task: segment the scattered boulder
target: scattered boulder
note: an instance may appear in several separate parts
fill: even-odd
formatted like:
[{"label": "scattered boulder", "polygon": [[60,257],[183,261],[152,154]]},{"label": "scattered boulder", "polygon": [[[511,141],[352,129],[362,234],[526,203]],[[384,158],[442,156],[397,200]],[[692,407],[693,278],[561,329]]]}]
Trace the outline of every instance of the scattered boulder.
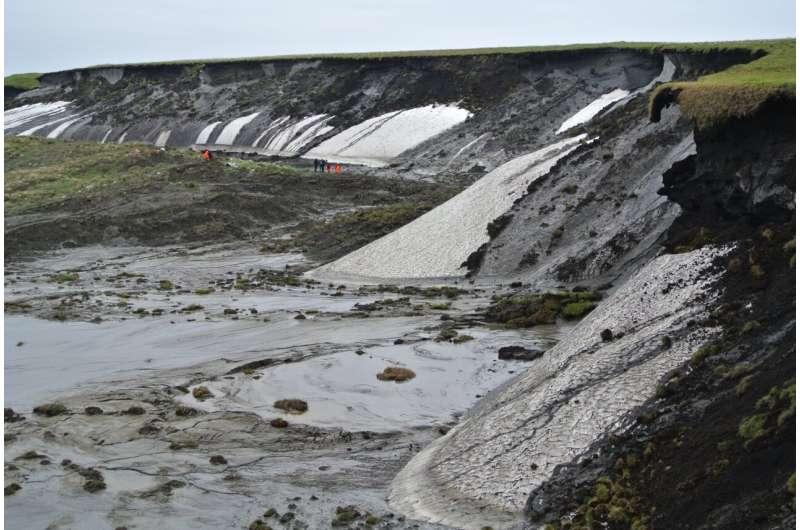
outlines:
[{"label": "scattered boulder", "polygon": [[273,406],[276,408],[280,409],[292,414],[300,414],[305,413],[308,409],[308,405],[305,401],[298,399],[283,399],[275,402]]},{"label": "scattered boulder", "polygon": [[272,420],[271,419],[270,424],[272,427],[282,429],[288,427],[288,423],[285,419],[281,418],[276,418]]},{"label": "scattered boulder", "polygon": [[146,424],[138,430],[138,433],[142,435],[153,435],[157,434],[162,430],[158,426],[151,424]]},{"label": "scattered boulder", "polygon": [[25,417],[17,413],[11,408],[4,408],[4,422],[11,423],[20,421],[24,421]]},{"label": "scattered boulder", "polygon": [[521,346],[503,346],[498,351],[498,358],[502,360],[527,361],[532,361],[542,356],[544,352],[540,350],[529,349]]},{"label": "scattered boulder", "polygon": [[20,485],[16,483],[12,483],[4,487],[4,495],[7,496],[13,495],[17,492],[22,489]]},{"label": "scattered boulder", "polygon": [[307,319],[307,318],[302,312],[294,317],[294,319],[299,320],[303,320]]},{"label": "scattered boulder", "polygon": [[103,410],[99,407],[95,406],[89,406],[84,409],[84,413],[87,415],[92,416],[97,415],[101,415],[103,414]]},{"label": "scattered boulder", "polygon": [[603,342],[609,342],[613,340],[613,332],[609,329],[603,329],[601,333],[601,338]]},{"label": "scattered boulder", "polygon": [[193,416],[200,414],[200,411],[191,407],[183,405],[178,405],[175,410],[176,416],[184,417],[188,417]]},{"label": "scattered boulder", "polygon": [[225,465],[228,463],[226,458],[224,456],[220,455],[214,455],[210,457],[209,462],[214,465]]},{"label": "scattered boulder", "polygon": [[412,379],[416,376],[415,372],[407,368],[397,367],[386,367],[384,371],[376,375],[377,379],[383,381],[388,381],[403,382]]},{"label": "scattered boulder", "polygon": [[123,415],[141,415],[145,414],[145,410],[143,407],[139,406],[132,406],[127,409],[123,411],[122,412]]}]

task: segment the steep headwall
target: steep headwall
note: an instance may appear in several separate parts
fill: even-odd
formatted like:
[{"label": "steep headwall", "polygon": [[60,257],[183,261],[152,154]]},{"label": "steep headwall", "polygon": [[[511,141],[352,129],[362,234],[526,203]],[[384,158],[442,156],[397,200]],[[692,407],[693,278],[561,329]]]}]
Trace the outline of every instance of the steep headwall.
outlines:
[{"label": "steep headwall", "polygon": [[[5,134],[28,134],[65,139],[104,142],[145,142],[174,148],[201,144],[291,156],[302,155],[315,148],[313,155],[372,165],[407,164],[404,169],[429,174],[440,171],[481,173],[517,156],[548,144],[567,118],[604,94],[633,91],[648,84],[662,69],[663,55],[600,48],[568,52],[442,57],[398,57],[375,59],[264,60],[205,64],[172,64],[105,67],[43,74],[40,88],[20,94],[6,104],[8,109],[28,105],[28,120],[6,127]],[[744,59],[735,53],[721,56],[710,66],[707,58],[675,55],[679,75],[692,75]],[[464,110],[417,117],[415,122],[412,109],[425,109],[435,105]],[[57,118],[46,113],[39,105],[59,101],[69,103]],[[369,140],[374,128],[385,133],[382,141]],[[337,141],[330,140],[351,127],[357,128]],[[406,127],[394,127],[398,119],[410,122]]]}]

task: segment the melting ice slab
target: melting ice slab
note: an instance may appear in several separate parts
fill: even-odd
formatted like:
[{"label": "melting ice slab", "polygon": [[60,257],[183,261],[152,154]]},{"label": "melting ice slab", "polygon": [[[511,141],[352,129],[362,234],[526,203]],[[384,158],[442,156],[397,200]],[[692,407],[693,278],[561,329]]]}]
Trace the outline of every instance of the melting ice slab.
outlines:
[{"label": "melting ice slab", "polygon": [[[495,528],[509,527],[513,513],[521,513],[529,493],[552,476],[556,467],[584,453],[596,439],[618,428],[624,416],[654,394],[660,378],[689,360],[698,347],[716,336],[716,330],[686,324],[703,318],[717,295],[710,289],[718,277],[709,268],[726,251],[707,247],[690,253],[660,256],[648,264],[598,307],[522,375],[471,410],[468,419],[416,455],[393,481],[389,504],[408,517],[470,529],[490,523]],[[600,335],[605,328],[622,335],[611,342],[602,342]],[[665,335],[672,339],[672,345],[665,349],[661,341]],[[487,520],[491,513],[499,522]]]},{"label": "melting ice slab", "polygon": [[532,181],[547,173],[557,161],[577,147],[585,135],[579,135],[561,141],[532,153],[514,159],[495,169],[458,195],[403,227],[331,263],[310,271],[312,276],[361,279],[412,278],[432,278],[462,276],[465,272],[461,266],[470,254],[489,239],[486,228],[488,223],[507,211]]},{"label": "melting ice slab", "polygon": [[392,112],[367,120],[340,133],[324,141],[305,155],[306,158],[325,158],[332,161],[354,161],[375,166],[385,165],[390,160],[403,152],[444,131],[464,121],[471,116],[470,112],[455,105],[430,105],[427,106]]},{"label": "melting ice slab", "polygon": [[55,102],[30,104],[4,111],[4,129],[6,130],[21,126],[36,119],[56,115],[64,112],[70,103],[65,101],[57,101]]},{"label": "melting ice slab", "polygon": [[576,126],[587,122],[605,108],[615,102],[624,98],[629,95],[628,91],[621,89],[617,89],[601,96],[579,111],[563,123],[555,134],[559,134]]}]

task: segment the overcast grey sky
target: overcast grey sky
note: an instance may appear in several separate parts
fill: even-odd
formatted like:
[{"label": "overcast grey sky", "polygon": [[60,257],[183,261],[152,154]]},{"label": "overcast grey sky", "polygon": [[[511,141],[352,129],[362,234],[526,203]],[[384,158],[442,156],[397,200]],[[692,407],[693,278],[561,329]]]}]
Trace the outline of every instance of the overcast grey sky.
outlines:
[{"label": "overcast grey sky", "polygon": [[659,3],[627,0],[382,0],[378,1],[358,0],[190,0],[5,0],[5,74],[33,71],[44,72],[93,64],[321,52],[372,51],[601,42],[621,40],[682,41],[793,37],[795,33],[795,0],[671,0]]}]

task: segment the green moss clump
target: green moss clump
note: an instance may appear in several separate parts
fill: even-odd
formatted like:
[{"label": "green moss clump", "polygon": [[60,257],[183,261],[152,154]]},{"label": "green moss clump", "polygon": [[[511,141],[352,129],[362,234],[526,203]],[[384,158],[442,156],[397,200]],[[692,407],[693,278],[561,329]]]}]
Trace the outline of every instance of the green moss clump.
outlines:
[{"label": "green moss clump", "polygon": [[200,295],[207,295],[212,293],[215,291],[214,288],[208,287],[204,287],[206,288],[198,288],[195,290],[195,294]]},{"label": "green moss clump", "polygon": [[298,399],[283,399],[274,402],[273,406],[286,412],[294,414],[300,414],[305,413],[308,409],[308,403],[302,400]]},{"label": "green moss clump", "polygon": [[471,336],[466,334],[460,334],[451,341],[455,344],[459,344],[474,340],[474,337]]},{"label": "green moss clump", "polygon": [[173,289],[173,285],[171,281],[169,280],[160,280],[159,283],[159,290],[169,290]]},{"label": "green moss clump", "polygon": [[596,303],[585,301],[578,302],[572,302],[564,305],[560,313],[567,319],[574,319],[581,318],[590,312],[596,307]]},{"label": "green moss clump", "polygon": [[439,333],[436,339],[438,341],[450,341],[454,339],[458,336],[458,332],[452,328],[443,328]]},{"label": "green moss clump", "polygon": [[4,496],[8,496],[13,495],[22,489],[20,485],[16,483],[12,483],[7,486],[4,487]]},{"label": "green moss clump", "polygon": [[78,281],[80,277],[78,273],[72,272],[61,272],[49,276],[49,281],[57,283],[64,283]]},{"label": "green moss clump", "polygon": [[451,304],[449,302],[446,302],[442,303],[430,303],[429,306],[432,310],[448,310],[451,308]]},{"label": "green moss clump", "polygon": [[192,312],[199,311],[204,309],[204,306],[197,304],[190,304],[180,309],[183,312]]},{"label": "green moss clump", "polygon": [[753,376],[748,375],[750,376],[746,376],[740,380],[735,389],[736,395],[739,397],[743,396],[750,388]]},{"label": "green moss clump", "polygon": [[193,397],[199,401],[203,401],[210,398],[214,397],[214,394],[205,386],[198,386],[192,389],[192,393]]},{"label": "green moss clump", "polygon": [[58,416],[67,412],[66,406],[60,403],[51,403],[38,406],[33,409],[34,414],[50,417]]},{"label": "green moss clump", "polygon": [[753,441],[766,435],[767,431],[765,427],[767,416],[766,414],[761,413],[746,417],[741,422],[738,429],[739,436],[745,440],[745,444],[746,446]]},{"label": "green moss clump", "polygon": [[741,330],[741,334],[747,334],[757,330],[761,327],[760,323],[757,321],[747,321],[743,326]]},{"label": "green moss clump", "polygon": [[707,343],[697,350],[690,359],[689,364],[691,368],[696,369],[702,364],[705,359],[711,356],[716,355],[720,353],[720,349],[719,345],[712,343]]},{"label": "green moss clump", "polygon": [[410,380],[416,376],[415,372],[409,369],[400,367],[386,367],[384,371],[376,375],[377,379],[383,381],[394,381],[398,383]]}]

